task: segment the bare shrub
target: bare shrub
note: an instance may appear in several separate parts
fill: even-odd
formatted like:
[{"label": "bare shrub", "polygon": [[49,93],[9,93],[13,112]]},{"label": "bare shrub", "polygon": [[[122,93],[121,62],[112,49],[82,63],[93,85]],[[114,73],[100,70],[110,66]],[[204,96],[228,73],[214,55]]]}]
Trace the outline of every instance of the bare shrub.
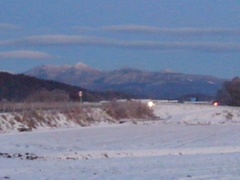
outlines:
[{"label": "bare shrub", "polygon": [[153,110],[147,106],[147,105],[137,101],[131,101],[121,102],[113,101],[107,103],[103,105],[98,104],[93,106],[88,104],[87,105],[76,103],[78,104],[72,103],[38,103],[30,104],[26,103],[11,105],[15,107],[19,105],[16,111],[12,113],[13,117],[12,119],[8,120],[10,126],[17,126],[21,125],[19,131],[24,131],[36,129],[40,126],[55,127],[61,126],[58,121],[61,121],[62,116],[67,119],[68,122],[74,122],[74,124],[81,126],[89,126],[89,125],[101,122],[119,122],[123,122],[127,119],[145,119],[154,119],[157,117],[153,114]]},{"label": "bare shrub", "polygon": [[14,119],[18,122],[22,123],[23,124],[29,128],[32,129],[37,129],[37,126],[39,123],[46,122],[45,117],[44,119],[43,115],[36,111],[32,110],[30,111],[29,111],[17,113],[16,114]]},{"label": "bare shrub", "polygon": [[13,113],[14,117],[14,118],[17,122],[22,123],[23,119],[22,121],[22,117],[15,113],[14,115]]},{"label": "bare shrub", "polygon": [[29,113],[24,113],[22,119],[23,123],[28,127],[32,129],[32,128],[36,129],[37,127],[36,128],[36,123],[33,119],[35,114],[35,112],[27,112]]},{"label": "bare shrub", "polygon": [[65,109],[62,113],[66,115],[68,119],[73,121],[78,124],[82,126],[87,126],[94,122],[95,121],[93,117],[91,116],[92,112],[91,108],[87,107],[79,106],[76,106],[72,107]]},{"label": "bare shrub", "polygon": [[223,85],[223,88],[218,91],[217,96],[217,102],[218,100],[221,104],[233,106],[240,106],[240,79],[239,77],[235,77],[230,81],[225,81]]},{"label": "bare shrub", "polygon": [[106,113],[115,119],[119,119],[117,120],[124,119],[129,119],[127,118],[136,119],[155,119],[156,117],[153,112],[154,111],[147,106],[139,101],[129,101],[123,102],[111,101],[111,102],[103,106],[103,110],[107,112]]}]

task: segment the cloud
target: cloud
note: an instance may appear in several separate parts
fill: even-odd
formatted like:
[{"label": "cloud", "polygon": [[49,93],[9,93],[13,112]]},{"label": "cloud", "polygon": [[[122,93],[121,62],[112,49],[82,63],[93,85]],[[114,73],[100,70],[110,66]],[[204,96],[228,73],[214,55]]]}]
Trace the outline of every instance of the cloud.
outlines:
[{"label": "cloud", "polygon": [[154,33],[158,32],[159,28],[148,26],[132,25],[113,25],[111,26],[106,26],[99,29],[101,29],[105,31],[115,32],[119,32],[136,33]]},{"label": "cloud", "polygon": [[29,43],[33,45],[107,45],[112,43],[111,40],[106,39],[102,38],[87,36],[79,36],[61,35],[46,35],[44,36],[40,36],[30,37],[23,40],[25,43]]},{"label": "cloud", "polygon": [[12,24],[6,23],[0,23],[0,31],[3,31],[14,30],[18,29],[18,26]]},{"label": "cloud", "polygon": [[204,43],[200,42],[191,43],[185,42],[170,42],[148,41],[126,41],[113,39],[109,39],[87,36],[81,36],[59,35],[46,35],[44,36],[34,36],[16,40],[12,40],[0,41],[0,46],[64,46],[68,47],[75,46],[89,46],[106,47],[125,48],[130,49],[153,50],[188,50],[192,51],[211,52],[240,52],[240,45],[232,43],[214,43],[208,42]]},{"label": "cloud", "polygon": [[114,26],[107,26],[100,28],[104,31],[112,32],[131,33],[140,33],[153,34],[172,35],[193,35],[197,36],[201,35],[211,35],[211,36],[215,35],[219,36],[220,35],[240,35],[240,29],[228,28],[161,28],[149,26],[131,25],[116,25]]},{"label": "cloud", "polygon": [[112,44],[111,40],[106,39],[102,38],[93,37],[87,36],[80,36],[62,35],[44,35],[40,36],[34,36],[21,39],[14,40],[10,40],[0,41],[0,46],[22,45],[37,46],[51,46],[70,45],[107,45]]},{"label": "cloud", "polygon": [[0,52],[0,60],[5,59],[24,59],[39,60],[50,59],[54,58],[53,56],[45,52],[36,51],[22,50],[19,50],[15,51],[10,51],[4,52]]},{"label": "cloud", "polygon": [[176,42],[168,42],[164,43],[151,41],[148,42],[144,41],[134,41],[130,42],[125,42],[118,44],[122,47],[133,48],[137,49],[154,50],[183,50],[192,51],[211,52],[239,52],[240,50],[240,45],[236,44],[224,43],[196,43]]}]

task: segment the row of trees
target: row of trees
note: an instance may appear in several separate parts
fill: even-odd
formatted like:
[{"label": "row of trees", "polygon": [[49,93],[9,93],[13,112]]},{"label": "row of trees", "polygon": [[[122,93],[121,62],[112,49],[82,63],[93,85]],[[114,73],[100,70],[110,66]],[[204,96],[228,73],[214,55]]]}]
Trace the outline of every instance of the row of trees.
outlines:
[{"label": "row of trees", "polygon": [[240,78],[238,77],[236,77],[231,80],[232,81],[227,81],[223,84],[223,88],[222,89],[218,91],[217,96],[217,101],[224,105],[236,106],[240,106]]}]

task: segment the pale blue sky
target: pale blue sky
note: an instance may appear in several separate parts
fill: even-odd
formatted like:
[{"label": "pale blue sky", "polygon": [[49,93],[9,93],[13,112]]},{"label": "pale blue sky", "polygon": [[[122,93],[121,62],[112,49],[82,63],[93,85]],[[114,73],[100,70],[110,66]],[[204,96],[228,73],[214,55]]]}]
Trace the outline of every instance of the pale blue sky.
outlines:
[{"label": "pale blue sky", "polygon": [[211,75],[219,77],[230,78],[240,75],[239,69],[240,65],[240,0],[234,0],[40,0],[0,0],[0,70],[20,73],[36,66],[48,64],[57,65],[73,65],[81,62],[98,69],[111,70],[123,67],[130,67],[153,71],[158,71],[169,69],[176,72]]}]

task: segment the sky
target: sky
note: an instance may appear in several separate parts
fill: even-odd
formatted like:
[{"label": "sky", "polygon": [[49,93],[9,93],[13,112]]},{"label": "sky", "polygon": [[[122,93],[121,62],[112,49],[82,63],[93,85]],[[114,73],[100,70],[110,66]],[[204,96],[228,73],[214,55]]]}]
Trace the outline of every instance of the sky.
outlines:
[{"label": "sky", "polygon": [[128,67],[149,71],[159,71],[168,70],[181,73],[210,75],[222,78],[232,78],[240,75],[239,69],[240,65],[240,0],[234,0],[113,0],[31,0],[0,0],[0,70],[15,73],[21,73],[37,66],[46,65],[74,65],[80,62],[101,70],[111,70]]}]

